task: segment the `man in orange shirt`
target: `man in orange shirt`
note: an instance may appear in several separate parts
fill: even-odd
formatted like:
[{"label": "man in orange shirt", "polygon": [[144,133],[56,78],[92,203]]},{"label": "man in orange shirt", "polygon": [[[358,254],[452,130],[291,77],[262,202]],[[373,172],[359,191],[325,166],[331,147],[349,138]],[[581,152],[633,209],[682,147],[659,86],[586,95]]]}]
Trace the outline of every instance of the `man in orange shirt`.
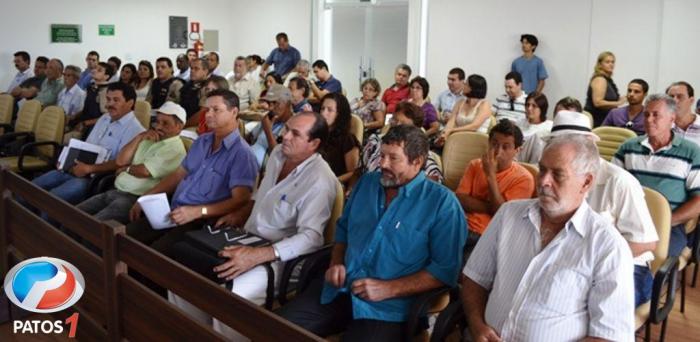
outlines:
[{"label": "man in orange shirt", "polygon": [[466,170],[456,191],[457,196],[466,214],[469,229],[465,250],[468,254],[472,250],[487,227],[492,217],[504,202],[516,199],[524,199],[532,197],[535,185],[534,179],[529,171],[513,160],[523,144],[523,136],[521,130],[513,123],[507,119],[503,119],[489,131],[489,144],[486,154],[480,159],[472,160]]}]

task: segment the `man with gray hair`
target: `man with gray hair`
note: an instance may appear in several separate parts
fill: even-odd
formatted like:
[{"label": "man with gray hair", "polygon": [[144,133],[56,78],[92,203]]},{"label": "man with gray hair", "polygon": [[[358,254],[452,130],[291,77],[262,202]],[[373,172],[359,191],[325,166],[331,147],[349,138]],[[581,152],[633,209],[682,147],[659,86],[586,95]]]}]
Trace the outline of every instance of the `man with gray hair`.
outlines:
[{"label": "man with gray hair", "polygon": [[61,106],[64,110],[64,112],[68,119],[73,119],[76,114],[82,112],[84,105],[86,94],[87,93],[77,85],[81,73],[81,69],[74,65],[69,65],[64,69],[63,74],[64,88],[59,92],[58,97],[57,105]]},{"label": "man with gray hair", "polygon": [[240,102],[240,110],[242,111],[247,109],[252,105],[257,103],[261,91],[259,82],[250,75],[249,76],[244,56],[238,56],[234,61],[233,70],[230,75],[226,77],[227,80],[230,86],[230,90],[238,95]]},{"label": "man with gray hair", "polygon": [[630,295],[633,290],[632,273],[632,255],[624,240],[609,221],[594,211],[585,201],[587,194],[594,185],[600,165],[596,144],[586,137],[577,134],[551,138],[545,147],[539,165],[538,198],[534,199],[508,202],[502,205],[479,242],[464,269],[463,302],[473,341],[547,340],[566,341],[594,338],[618,341],[634,341],[634,304]]},{"label": "man with gray hair", "polygon": [[287,75],[284,81],[283,86],[288,87],[291,79],[295,77],[300,77],[308,81],[310,73],[311,65],[309,61],[302,58],[297,64],[294,70]]},{"label": "man with gray hair", "polygon": [[700,147],[689,140],[684,139],[672,129],[677,113],[676,101],[671,96],[663,94],[653,94],[647,98],[644,111],[646,135],[631,139],[622,144],[614,156],[613,163],[624,168],[637,178],[641,184],[659,192],[668,200],[672,210],[671,222],[672,226],[668,255],[677,257],[688,243],[684,228],[685,223],[700,214]]},{"label": "man with gray hair", "polygon": [[60,59],[53,58],[47,63],[46,76],[35,99],[39,101],[42,105],[44,107],[56,104],[59,92],[65,87],[62,78],[63,70],[64,66]]}]

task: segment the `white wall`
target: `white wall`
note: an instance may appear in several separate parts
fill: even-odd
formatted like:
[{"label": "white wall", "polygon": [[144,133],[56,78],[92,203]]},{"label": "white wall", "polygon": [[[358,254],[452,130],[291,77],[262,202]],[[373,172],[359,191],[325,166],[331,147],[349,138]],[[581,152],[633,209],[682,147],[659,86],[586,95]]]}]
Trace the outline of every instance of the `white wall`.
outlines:
[{"label": "white wall", "polygon": [[[223,64],[228,69],[232,68],[232,61],[236,55],[260,54],[264,59],[272,48],[276,47],[274,37],[277,32],[286,31],[289,35],[291,44],[299,49],[303,56],[311,50],[311,0],[293,0],[289,1],[267,0],[248,1],[242,0],[171,1],[159,0],[140,1],[136,0],[104,1],[82,0],[25,0],[5,3],[0,15],[0,29],[6,33],[0,36],[0,89],[4,89],[16,71],[12,63],[12,54],[19,50],[27,50],[32,56],[32,60],[39,55],[61,58],[65,64],[75,64],[84,69],[86,52],[96,49],[104,60],[115,54],[125,62],[136,63],[143,58],[152,61],[161,56],[167,56],[173,59],[185,49],[169,49],[169,37],[168,16],[188,16],[190,21],[199,21],[203,29],[219,30],[219,45]],[[50,44],[50,27],[51,23],[62,24],[82,24],[83,43],[78,44],[63,43]],[[115,37],[98,36],[98,24],[115,24]]]},{"label": "white wall", "polygon": [[541,42],[535,53],[544,59],[549,75],[544,91],[552,104],[563,96],[572,95],[584,101],[588,83],[597,55],[605,49],[616,53],[617,61],[614,78],[623,95],[626,91],[626,85],[632,78],[643,78],[649,83],[652,91],[663,91],[670,82],[683,79],[700,89],[700,70],[697,65],[700,47],[694,39],[700,32],[696,17],[700,10],[700,2],[692,0],[619,0],[615,1],[595,0],[536,0],[524,1],[502,0],[481,1],[473,0],[431,0],[429,9],[427,77],[436,93],[446,88],[446,74],[451,67],[460,66],[469,74],[478,73],[486,77],[489,87],[488,98],[493,99],[503,92],[503,78],[509,70],[511,61],[521,54],[519,40],[520,33],[534,33]]}]

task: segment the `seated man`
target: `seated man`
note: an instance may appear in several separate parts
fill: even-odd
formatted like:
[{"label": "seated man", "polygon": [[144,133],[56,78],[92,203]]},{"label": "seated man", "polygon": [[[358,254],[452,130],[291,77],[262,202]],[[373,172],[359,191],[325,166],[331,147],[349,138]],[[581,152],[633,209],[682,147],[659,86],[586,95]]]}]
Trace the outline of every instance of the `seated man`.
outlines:
[{"label": "seated man", "polygon": [[184,82],[190,81],[189,80],[190,76],[190,72],[189,61],[186,54],[179,54],[176,59],[176,64],[178,71],[176,75],[174,76],[180,79]]},{"label": "seated man", "polygon": [[353,190],[342,216],[337,223],[335,242],[329,268],[325,274],[325,284],[320,276],[307,289],[279,311],[281,316],[321,337],[345,331],[344,339],[350,341],[374,340],[381,341],[402,341],[404,326],[415,295],[444,286],[455,286],[461,262],[466,233],[464,215],[455,196],[445,187],[427,179],[421,169],[428,155],[429,147],[428,139],[419,127],[401,125],[390,129],[382,140],[382,171],[365,174]]},{"label": "seated man", "polygon": [[386,107],[386,114],[392,114],[395,112],[397,104],[409,98],[410,94],[409,81],[412,72],[410,67],[405,64],[400,64],[396,67],[394,76],[395,78],[395,83],[391,86],[385,89],[381,99],[384,103]]},{"label": "seated man", "polygon": [[100,117],[85,142],[101,146],[107,149],[109,153],[108,161],[100,164],[87,164],[77,161],[70,171],[54,170],[34,179],[32,183],[50,192],[54,195],[72,204],[76,204],[84,200],[87,193],[91,174],[115,171],[118,167],[116,157],[124,147],[137,135],[145,130],[136,118],[133,112],[136,95],[133,87],[118,82],[109,84],[106,97],[108,112]]},{"label": "seated man", "polygon": [[18,51],[13,54],[14,58],[13,61],[16,69],[18,71],[8,86],[7,93],[9,93],[17,87],[27,79],[34,76],[32,69],[30,67],[31,59],[29,53],[25,51]]},{"label": "seated man", "polygon": [[187,118],[186,127],[190,127],[197,126],[199,122],[199,115],[200,107],[205,107],[204,104],[206,100],[202,93],[209,74],[208,68],[208,63],[206,59],[194,59],[190,64],[190,80],[186,82],[180,90],[180,100],[179,104],[186,110]]},{"label": "seated man", "polygon": [[83,110],[86,94],[86,92],[80,88],[77,84],[81,71],[79,67],[72,65],[68,65],[64,70],[63,75],[64,87],[58,95],[57,105],[62,107],[67,118],[66,122],[67,122]]},{"label": "seated man", "polygon": [[[333,210],[338,180],[318,151],[328,137],[328,128],[323,117],[316,113],[304,112],[290,119],[281,146],[276,147],[271,154],[266,173],[253,199],[247,206],[222,218],[218,223],[226,225],[244,226],[245,230],[272,241],[272,246],[257,247],[241,246],[226,247],[219,255],[227,260],[223,263],[214,256],[205,262],[207,271],[214,267],[219,279],[233,282],[232,292],[262,306],[266,298],[267,273],[260,263],[271,262],[276,274],[280,274],[284,262],[314,251],[323,246],[323,233]],[[193,254],[191,246],[187,241],[175,245],[170,254],[187,265]],[[195,317],[201,318],[204,314],[176,295],[169,293],[169,299],[188,312],[196,313]],[[214,328],[233,340],[238,334],[220,322],[214,319]]]},{"label": "seated man", "polygon": [[518,72],[510,71],[505,77],[505,89],[506,93],[499,96],[492,106],[492,110],[495,115],[497,122],[504,118],[510,120],[520,127],[524,127],[526,120],[526,109],[525,107],[527,95],[522,89],[522,80],[521,76]]},{"label": "seated man", "polygon": [[308,98],[308,101],[314,106],[318,106],[320,109],[320,100],[326,95],[330,93],[341,93],[342,89],[341,82],[333,77],[329,70],[328,65],[322,60],[318,60],[313,63],[312,68],[314,74],[318,80],[315,82],[309,82],[311,93]]},{"label": "seated man", "polygon": [[184,109],[173,102],[166,102],[162,107],[156,110],[157,114],[154,128],[141,133],[122,149],[116,160],[119,167],[114,185],[115,189],[94,196],[80,203],[77,207],[99,220],[105,221],[113,219],[124,224],[129,223],[129,211],[138,198],[157,184],[164,177],[175,171],[185,157],[186,152],[179,134],[183,127],[186,116]]},{"label": "seated man", "polygon": [[305,80],[309,79],[311,66],[309,62],[305,59],[301,59],[296,65],[292,72],[289,73],[284,79],[283,85],[289,88],[290,80],[296,77],[299,77]]},{"label": "seated man", "polygon": [[34,76],[26,79],[18,86],[11,90],[10,93],[15,99],[17,101],[24,99],[33,99],[37,94],[41,88],[41,86],[46,77],[46,71],[49,60],[46,56],[38,56],[35,61],[33,70]]},{"label": "seated man", "polygon": [[641,184],[659,192],[667,199],[672,210],[671,222],[672,226],[668,256],[678,256],[687,244],[684,224],[700,214],[700,178],[697,173],[700,168],[700,147],[689,140],[683,139],[679,134],[672,130],[677,111],[676,102],[672,97],[664,94],[653,94],[647,98],[644,111],[646,135],[628,140],[620,146],[613,159],[613,163],[627,170],[638,179]]},{"label": "seated man", "polygon": [[600,126],[610,126],[626,128],[634,131],[638,135],[644,135],[644,125],[643,104],[649,88],[648,83],[641,79],[633,79],[628,85],[626,98],[629,105],[612,109],[608,113]]},{"label": "seated man", "polygon": [[270,87],[263,99],[270,104],[270,109],[269,113],[263,116],[261,123],[254,128],[249,134],[249,141],[253,142],[252,149],[258,164],[262,169],[265,155],[269,152],[278,144],[278,140],[288,119],[292,117],[293,113],[291,92],[285,87],[279,84],[275,84]]},{"label": "seated man", "polygon": [[62,77],[64,66],[60,59],[52,59],[47,63],[46,77],[42,83],[41,87],[38,92],[35,99],[39,101],[43,107],[54,105],[57,103],[58,94],[64,87],[64,83]]},{"label": "seated man", "polygon": [[470,253],[491,221],[492,217],[505,202],[517,199],[526,199],[532,196],[535,186],[535,182],[530,172],[514,160],[514,156],[518,153],[523,141],[523,137],[519,128],[509,120],[503,119],[489,131],[489,143],[486,154],[480,159],[472,160],[465,171],[458,187],[455,192],[464,210],[468,225],[468,235],[465,250]]},{"label": "seated man", "polygon": [[173,68],[172,61],[167,57],[161,57],[156,60],[156,78],[152,81],[146,101],[150,103],[153,108],[159,108],[167,101],[172,101],[179,100],[180,91],[183,86],[184,82],[180,79],[173,77]]},{"label": "seated man", "polygon": [[539,165],[538,199],[506,202],[496,214],[471,255],[463,271],[465,276],[462,292],[463,305],[473,341],[588,341],[593,340],[634,341],[634,316],[632,270],[632,255],[624,240],[609,221],[592,210],[585,201],[587,193],[594,185],[599,163],[597,147],[591,140],[580,136],[549,139]]},{"label": "seated man", "polygon": [[215,89],[207,95],[206,105],[209,110],[206,113],[207,125],[212,131],[202,135],[194,142],[182,163],[177,169],[143,195],[163,193],[172,194],[170,220],[178,226],[172,229],[154,230],[145,218],[139,219],[141,208],[137,201],[128,214],[132,222],[127,227],[127,234],[145,243],[162,252],[166,250],[171,244],[180,240],[187,231],[202,228],[205,219],[216,218],[244,207],[249,202],[251,193],[255,186],[258,168],[251,150],[247,143],[238,135],[238,98],[234,93],[226,89]]},{"label": "seated man", "polygon": [[448,88],[439,94],[435,106],[439,114],[438,119],[443,127],[445,125],[451,116],[454,105],[460,100],[464,99],[465,97],[463,93],[465,82],[465,74],[464,70],[458,67],[455,67],[450,70],[448,74],[447,81]]},{"label": "seated man", "polygon": [[666,94],[675,99],[676,103],[676,118],[672,129],[675,135],[676,135],[700,145],[700,115],[695,114],[692,107],[695,100],[693,87],[687,82],[683,81],[679,81],[671,84],[666,90]]},{"label": "seated man", "polygon": [[245,59],[245,57],[239,56],[234,60],[233,72],[231,77],[227,78],[231,90],[239,96],[240,101],[241,111],[246,110],[252,105],[256,104],[261,91],[259,82],[248,74]]}]

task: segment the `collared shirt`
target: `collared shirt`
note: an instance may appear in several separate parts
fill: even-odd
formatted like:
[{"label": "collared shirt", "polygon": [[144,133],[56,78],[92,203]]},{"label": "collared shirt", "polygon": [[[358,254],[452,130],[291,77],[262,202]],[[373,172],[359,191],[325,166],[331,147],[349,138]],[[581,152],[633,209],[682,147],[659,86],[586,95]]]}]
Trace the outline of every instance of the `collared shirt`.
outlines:
[{"label": "collared shirt", "polygon": [[[465,99],[465,97],[462,92],[462,88],[455,93],[451,92],[449,88],[440,93],[437,99],[436,106],[437,110],[443,113],[447,112],[451,113],[456,102],[460,100]],[[446,124],[447,120],[444,120]]]},{"label": "collared shirt", "polygon": [[[639,181],[623,169],[601,158],[600,165],[595,184],[588,192],[587,201],[592,209],[611,221],[626,240],[633,243],[647,243],[659,241],[657,232],[644,199],[644,193]],[[635,265],[645,266],[650,261],[654,259],[653,253],[649,251],[638,256],[634,259]]]},{"label": "collared shirt", "polygon": [[235,80],[235,75],[228,79],[230,86],[230,90],[238,95],[240,102],[240,110],[245,110],[249,107],[252,102],[257,102],[261,91],[260,84],[254,79],[250,78],[248,74],[246,74],[239,80]]},{"label": "collared shirt", "polygon": [[290,45],[287,50],[283,50],[278,48],[273,49],[267,58],[265,62],[269,65],[273,65],[275,73],[282,76],[288,73],[294,69],[301,58],[300,52],[297,49]]},{"label": "collared shirt", "polygon": [[255,204],[251,214],[245,225],[246,230],[274,242],[274,247],[278,252],[282,261],[286,261],[316,250],[322,246],[324,241],[323,233],[332,212],[337,190],[338,181],[328,165],[317,152],[301,163],[282,180],[277,182],[286,158],[281,151],[282,146],[278,145],[272,152],[267,164],[265,176],[254,196]]},{"label": "collared shirt", "polygon": [[470,257],[464,269],[464,274],[489,292],[485,313],[486,323],[495,329],[503,341],[577,341],[589,336],[615,341],[634,341],[634,296],[632,255],[628,245],[608,220],[604,219],[583,202],[563,228],[549,244],[542,249],[540,231],[541,219],[538,199],[505,202],[498,211]]},{"label": "collared shirt", "polygon": [[527,94],[523,91],[516,99],[512,99],[506,94],[500,95],[492,106],[492,110],[495,114],[496,120],[499,121],[505,118],[510,120],[520,127],[524,127],[525,122],[527,122],[526,116],[525,105]]},{"label": "collared shirt", "polygon": [[643,110],[639,113],[631,120],[629,118],[629,106],[615,108],[610,110],[600,126],[613,126],[617,127],[626,128],[634,131],[637,135],[641,135],[645,134],[644,117]]},{"label": "collared shirt", "polygon": [[371,319],[398,322],[405,321],[414,297],[399,297],[376,302],[366,301],[352,294],[349,287],[356,279],[369,278],[386,280],[395,279],[426,271],[436,279],[448,286],[455,286],[462,258],[462,251],[466,237],[466,224],[460,204],[454,194],[443,186],[431,181],[421,172],[412,180],[399,188],[399,192],[387,207],[384,189],[380,183],[381,172],[373,172],[363,176],[354,189],[342,215],[336,226],[336,243],[346,244],[345,260],[346,278],[344,286],[339,289],[325,283],[320,303],[329,303],[341,292],[350,293],[354,319]]},{"label": "collared shirt", "polygon": [[210,75],[215,75],[224,77],[225,75],[223,71],[222,71],[220,67],[217,67],[215,70],[211,71]]},{"label": "collared shirt", "polygon": [[358,115],[362,119],[364,124],[375,121],[374,113],[378,111],[384,113],[386,109],[386,105],[377,98],[370,101],[366,101],[361,97],[353,99],[350,103],[351,110],[353,114]]},{"label": "collared shirt", "polygon": [[143,164],[150,174],[150,177],[142,178],[134,176],[126,172],[119,173],[115,181],[115,186],[118,190],[136,195],[142,195],[153,187],[164,177],[176,170],[186,155],[186,151],[179,135],[160,141],[156,142],[149,140],[142,140],[139,144],[130,165],[138,165]]},{"label": "collared shirt", "polygon": [[58,95],[57,105],[61,106],[67,116],[72,116],[82,111],[85,103],[86,92],[82,90],[77,84],[69,89],[64,87]]},{"label": "collared shirt", "polygon": [[542,59],[533,55],[529,60],[523,56],[520,56],[512,62],[511,71],[517,71],[522,77],[522,88],[524,92],[529,93],[535,92],[539,81],[548,78],[548,75]]},{"label": "collared shirt", "polygon": [[212,150],[215,136],[213,132],[203,134],[194,142],[182,163],[182,167],[187,171],[187,175],[179,184],[173,196],[172,204],[173,208],[185,205],[199,205],[219,202],[231,197],[231,190],[236,187],[246,187],[254,189],[257,176],[258,166],[250,147],[240,136],[237,129],[225,136],[216,152]]},{"label": "collared shirt", "polygon": [[189,81],[190,79],[190,72],[191,72],[190,68],[188,68],[183,72],[178,71],[178,74],[174,76],[178,78],[179,78],[185,81]]},{"label": "collared shirt", "polygon": [[520,151],[516,156],[516,160],[520,162],[524,162],[532,164],[538,164],[541,158],[545,143],[537,134],[534,134],[524,138],[524,141]]},{"label": "collared shirt", "polygon": [[91,71],[93,71],[89,69],[85,69],[81,74],[79,79],[77,83],[81,89],[85,90],[91,83],[92,82],[92,78]]},{"label": "collared shirt", "polygon": [[687,140],[691,141],[700,146],[700,115],[692,113],[694,119],[692,123],[684,130],[681,129],[674,124],[672,129],[675,134]]},{"label": "collared shirt", "polygon": [[8,94],[10,92],[21,84],[27,79],[34,76],[33,72],[31,68],[28,68],[24,71],[18,71],[14,78],[13,79],[10,83],[7,89]]},{"label": "collared shirt", "polygon": [[[380,167],[381,151],[381,140],[384,135],[376,133],[369,136],[366,143],[363,148],[361,158],[365,169],[364,173],[379,171]],[[427,158],[422,170],[428,177],[435,180],[441,184],[444,182],[444,176],[436,161],[437,154],[429,153],[428,158]]]},{"label": "collared shirt", "polygon": [[133,113],[129,112],[118,120],[112,121],[111,116],[107,113],[102,115],[97,121],[94,127],[85,142],[105,147],[109,152],[109,160],[114,160],[124,146],[130,142],[135,136],[145,130]]},{"label": "collared shirt", "polygon": [[700,195],[700,147],[674,133],[670,143],[656,151],[652,148],[646,135],[628,140],[620,146],[614,157],[612,162],[628,171],[638,179],[641,184],[659,192],[668,200],[673,211],[692,197]]},{"label": "collared shirt", "polygon": [[[269,146],[268,142],[267,137],[263,129],[262,124],[258,124],[250,133],[255,140],[254,144],[251,147],[256,159],[258,165],[262,168],[263,163],[265,156],[268,151]],[[281,122],[274,122],[271,128],[272,133],[275,138],[279,137],[284,127],[285,123]]]},{"label": "collared shirt", "polygon": [[319,89],[328,91],[330,93],[341,93],[342,89],[342,85],[340,81],[333,77],[333,75],[330,75],[328,79],[324,81],[319,80],[315,82],[316,85]]},{"label": "collared shirt", "polygon": [[54,80],[49,80],[47,77],[42,83],[41,87],[35,99],[41,102],[42,106],[49,106],[57,104],[58,93],[64,88],[63,78],[59,78]]}]

